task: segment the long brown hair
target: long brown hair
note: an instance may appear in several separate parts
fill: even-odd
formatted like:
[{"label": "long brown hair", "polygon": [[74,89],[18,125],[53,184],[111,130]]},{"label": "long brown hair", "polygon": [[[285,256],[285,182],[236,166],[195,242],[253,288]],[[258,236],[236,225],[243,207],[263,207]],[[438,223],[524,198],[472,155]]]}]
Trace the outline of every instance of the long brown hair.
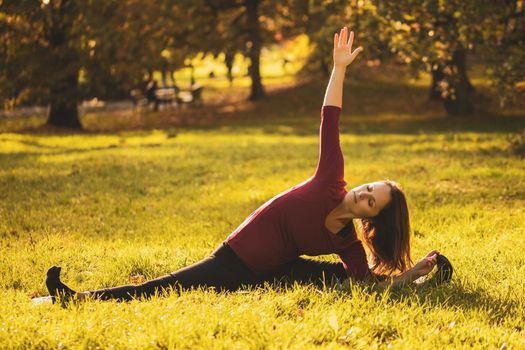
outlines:
[{"label": "long brown hair", "polygon": [[393,181],[387,180],[383,181],[391,188],[391,201],[377,216],[369,218],[361,219],[362,232],[365,243],[370,252],[371,268],[374,273],[390,275],[397,271],[402,272],[411,267],[412,263],[410,255],[410,226],[408,208],[405,194],[399,184]]}]

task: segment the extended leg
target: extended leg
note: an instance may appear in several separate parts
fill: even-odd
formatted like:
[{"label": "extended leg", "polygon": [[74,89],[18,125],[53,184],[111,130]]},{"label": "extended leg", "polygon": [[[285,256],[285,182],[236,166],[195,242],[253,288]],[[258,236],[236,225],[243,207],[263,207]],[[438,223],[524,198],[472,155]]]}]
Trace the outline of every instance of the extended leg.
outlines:
[{"label": "extended leg", "polygon": [[295,282],[303,284],[313,284],[320,287],[326,284],[330,284],[335,280],[343,280],[347,278],[347,275],[342,263],[336,263],[304,258],[299,258],[284,265],[280,268],[264,277],[262,282],[271,282],[276,281],[291,284]]},{"label": "extended leg", "polygon": [[236,263],[238,258],[233,256],[229,248],[223,246],[215,251],[211,256],[201,261],[170,274],[138,285],[125,285],[117,287],[102,289],[89,292],[90,295],[102,300],[110,300],[112,299],[122,301],[143,297],[150,297],[156,294],[172,288],[176,290],[181,289],[189,289],[199,287],[206,287],[229,291],[237,289],[242,285],[250,285],[255,283],[254,278],[244,265]]},{"label": "extended leg", "polygon": [[116,287],[101,289],[88,292],[88,295],[93,296],[97,299],[105,300],[109,300],[113,299],[119,301],[124,301],[142,297],[149,297],[157,293],[161,293],[167,290],[171,287],[175,287],[177,280],[171,275],[167,275],[136,285],[124,285]]}]

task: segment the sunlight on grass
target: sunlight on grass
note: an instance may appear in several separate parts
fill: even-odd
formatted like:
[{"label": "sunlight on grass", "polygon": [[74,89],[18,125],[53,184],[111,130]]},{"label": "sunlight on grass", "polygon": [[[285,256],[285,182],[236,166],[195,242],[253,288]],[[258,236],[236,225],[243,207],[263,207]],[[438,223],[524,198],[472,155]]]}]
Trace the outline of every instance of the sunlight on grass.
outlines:
[{"label": "sunlight on grass", "polygon": [[[341,140],[345,154],[346,178],[350,187],[366,181],[389,178],[399,181],[406,189],[412,211],[413,254],[416,258],[437,247],[452,260],[457,273],[450,285],[420,290],[390,291],[349,283],[324,289],[298,285],[285,290],[268,288],[227,294],[201,290],[131,303],[93,302],[73,305],[65,309],[52,305],[32,306],[29,295],[45,295],[44,274],[49,265],[63,265],[63,279],[73,287],[84,290],[130,283],[131,276],[158,277],[206,257],[255,208],[274,195],[308,177],[314,172],[318,151],[318,112],[272,122],[247,121],[242,125],[226,125],[205,129],[183,129],[71,135],[0,134],[0,247],[0,300],[5,307],[0,316],[0,342],[2,348],[242,348],[405,348],[481,348],[524,348],[525,272],[524,245],[525,172],[524,161],[509,152],[508,127],[494,123],[478,130],[467,123],[450,127],[437,120],[426,126],[404,127],[393,133],[388,122],[378,129],[373,124],[356,130],[356,116],[343,114]],[[335,255],[321,258],[337,262]]]}]

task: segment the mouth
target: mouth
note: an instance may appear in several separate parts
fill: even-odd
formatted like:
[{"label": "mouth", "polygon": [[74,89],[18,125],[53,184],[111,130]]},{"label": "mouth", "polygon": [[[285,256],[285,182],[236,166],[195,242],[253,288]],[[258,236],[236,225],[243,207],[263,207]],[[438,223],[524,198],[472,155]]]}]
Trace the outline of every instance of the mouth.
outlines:
[{"label": "mouth", "polygon": [[355,191],[353,191],[354,199],[355,203],[357,203],[357,199]]}]

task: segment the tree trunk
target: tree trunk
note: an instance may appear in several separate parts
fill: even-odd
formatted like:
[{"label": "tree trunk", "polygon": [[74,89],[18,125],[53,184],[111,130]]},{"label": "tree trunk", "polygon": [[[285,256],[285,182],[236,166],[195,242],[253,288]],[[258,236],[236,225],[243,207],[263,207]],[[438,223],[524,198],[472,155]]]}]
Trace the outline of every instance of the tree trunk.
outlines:
[{"label": "tree trunk", "polygon": [[54,81],[51,90],[51,105],[49,114],[47,124],[59,127],[82,129],[79,117],[77,105],[78,101],[78,81],[79,71],[77,70],[68,74],[64,78]]},{"label": "tree trunk", "polygon": [[251,41],[251,46],[249,49],[249,56],[251,63],[250,62],[249,72],[252,82],[249,100],[259,100],[265,96],[265,92],[261,81],[260,70],[260,55],[262,47],[262,42],[260,30],[258,8],[261,0],[246,0],[248,30]]},{"label": "tree trunk", "polygon": [[161,71],[161,75],[162,87],[165,88],[167,87],[167,70],[164,66]]},{"label": "tree trunk", "polygon": [[76,2],[71,0],[63,0],[52,14],[51,20],[45,30],[49,44],[49,48],[53,61],[54,66],[50,68],[52,75],[50,75],[50,109],[48,117],[47,124],[59,127],[82,129],[78,113],[78,81],[80,69],[78,53],[70,45],[71,41],[78,40],[72,34],[72,30],[77,14],[79,10]]},{"label": "tree trunk", "polygon": [[169,70],[169,74],[172,86],[176,86],[175,71],[173,70]]},{"label": "tree trunk", "polygon": [[445,78],[448,83],[449,94],[443,100],[444,105],[449,115],[467,115],[473,111],[473,106],[470,101],[470,94],[472,90],[472,87],[467,77],[466,64],[466,54],[464,49],[461,48],[454,51],[452,59],[450,63],[450,69],[451,73],[447,74]]},{"label": "tree trunk", "polygon": [[190,66],[191,71],[190,76],[191,74],[190,81],[190,86],[192,87],[194,86],[196,82],[194,74],[194,67],[192,63]]},{"label": "tree trunk", "polygon": [[233,76],[232,72],[234,57],[234,53],[232,52],[226,52],[225,57],[225,64],[227,68],[227,77],[231,88],[233,81]]}]

